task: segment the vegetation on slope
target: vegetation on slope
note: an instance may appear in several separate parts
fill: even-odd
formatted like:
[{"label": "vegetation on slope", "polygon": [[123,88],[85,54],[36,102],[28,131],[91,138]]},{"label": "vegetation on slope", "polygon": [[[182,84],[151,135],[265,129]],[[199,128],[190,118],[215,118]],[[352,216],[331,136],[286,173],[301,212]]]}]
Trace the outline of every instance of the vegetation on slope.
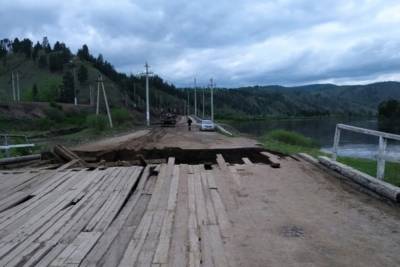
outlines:
[{"label": "vegetation on slope", "polygon": [[[315,157],[323,155],[318,144],[311,139],[304,136],[298,133],[284,130],[275,130],[268,133],[261,138],[261,140],[265,148],[270,150],[279,152],[287,155],[291,155],[302,152],[307,153]],[[346,157],[338,157],[338,161],[370,175],[376,178],[377,164],[376,160]],[[385,171],[385,181],[400,187],[400,163],[386,162]]]}]

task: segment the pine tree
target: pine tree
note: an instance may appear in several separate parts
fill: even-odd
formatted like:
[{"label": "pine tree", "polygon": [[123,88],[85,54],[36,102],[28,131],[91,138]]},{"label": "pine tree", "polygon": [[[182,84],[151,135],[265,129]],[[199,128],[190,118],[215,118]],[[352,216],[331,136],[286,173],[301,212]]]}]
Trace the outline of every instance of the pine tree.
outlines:
[{"label": "pine tree", "polygon": [[47,61],[47,57],[46,55],[42,55],[39,57],[38,64],[40,68],[46,68],[48,64]]},{"label": "pine tree", "polygon": [[36,84],[34,84],[32,90],[32,99],[33,101],[37,101],[38,99],[38,89]]},{"label": "pine tree", "polygon": [[82,64],[82,66],[81,64],[78,70],[77,76],[80,83],[82,84],[87,81],[88,77],[88,71],[86,67]]},{"label": "pine tree", "polygon": [[70,103],[74,101],[75,92],[74,79],[73,74],[69,71],[68,71],[64,74],[63,79],[63,83],[61,87],[60,101],[63,102]]}]

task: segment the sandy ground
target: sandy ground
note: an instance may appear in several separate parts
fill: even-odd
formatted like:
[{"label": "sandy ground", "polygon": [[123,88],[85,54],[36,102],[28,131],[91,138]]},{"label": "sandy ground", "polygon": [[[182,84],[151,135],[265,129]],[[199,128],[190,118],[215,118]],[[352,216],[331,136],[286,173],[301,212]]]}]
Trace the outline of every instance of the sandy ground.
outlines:
[{"label": "sandy ground", "polygon": [[346,184],[341,184],[338,179],[325,173],[318,168],[306,162],[298,162],[291,158],[281,160],[282,168],[274,169],[265,165],[236,165],[241,182],[241,188],[232,188],[232,183],[227,182],[222,188],[230,188],[230,194],[226,191],[222,194],[228,210],[228,214],[233,224],[232,235],[226,243],[238,266],[400,266],[400,214],[399,209],[356,190]]}]

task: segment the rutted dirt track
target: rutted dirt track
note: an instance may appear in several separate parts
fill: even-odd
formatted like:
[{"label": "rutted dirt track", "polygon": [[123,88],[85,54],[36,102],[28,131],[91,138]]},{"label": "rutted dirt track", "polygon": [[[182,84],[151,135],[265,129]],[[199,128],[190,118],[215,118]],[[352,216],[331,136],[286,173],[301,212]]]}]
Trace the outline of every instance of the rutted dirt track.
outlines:
[{"label": "rutted dirt track", "polygon": [[[247,157],[241,163],[231,162],[220,155],[214,155],[219,158],[212,164],[180,164],[171,157],[166,163],[145,167],[137,166],[87,170],[58,170],[19,174],[11,172],[0,174],[0,189],[3,195],[0,201],[0,226],[0,262],[18,266],[45,265],[50,263],[57,266],[180,266],[400,266],[400,212],[398,207],[360,192],[353,187],[310,163],[289,157],[277,157],[281,168],[274,168],[267,162],[253,163]],[[239,137],[231,138],[212,132],[203,133],[195,129],[189,133],[182,120],[177,128],[154,129],[149,132],[139,132],[88,145],[85,149],[106,149],[113,151],[124,149],[143,149],[177,147],[185,149],[208,149],[240,147],[257,147],[257,141]],[[31,197],[18,205],[18,198],[24,199]]]}]

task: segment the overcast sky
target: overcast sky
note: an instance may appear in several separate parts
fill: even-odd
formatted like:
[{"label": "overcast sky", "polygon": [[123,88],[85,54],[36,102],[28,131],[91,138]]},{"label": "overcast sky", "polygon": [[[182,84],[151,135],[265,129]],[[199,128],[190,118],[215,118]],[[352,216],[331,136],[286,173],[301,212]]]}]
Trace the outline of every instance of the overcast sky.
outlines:
[{"label": "overcast sky", "polygon": [[120,71],[134,74],[143,71],[144,61],[148,61],[154,72],[179,86],[191,85],[196,75],[199,85],[205,84],[211,76],[216,80],[218,86],[234,87],[243,85],[268,84],[292,85],[329,82],[342,84],[359,83],[387,80],[400,80],[400,0],[394,0],[190,0],[144,0],[140,1],[118,0],[111,1],[85,0],[52,1],[48,0],[0,0],[0,38],[28,37],[36,41],[47,35],[52,45],[57,39],[64,42],[75,52],[85,42],[94,56],[100,53]]}]

